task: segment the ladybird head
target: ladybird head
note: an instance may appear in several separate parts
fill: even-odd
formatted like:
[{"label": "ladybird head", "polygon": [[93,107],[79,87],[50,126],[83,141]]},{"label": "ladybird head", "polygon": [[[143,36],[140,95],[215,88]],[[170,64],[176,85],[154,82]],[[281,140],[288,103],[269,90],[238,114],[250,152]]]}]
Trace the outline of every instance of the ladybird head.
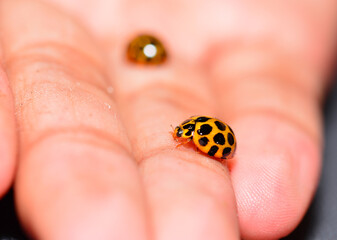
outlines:
[{"label": "ladybird head", "polygon": [[173,132],[173,136],[175,139],[180,138],[188,139],[193,137],[193,135],[195,128],[195,124],[194,120],[190,119],[187,120],[183,122],[183,123],[176,127],[175,128]]},{"label": "ladybird head", "polygon": [[179,138],[183,136],[183,128],[182,130],[181,126],[177,126],[177,128],[176,126],[173,132],[173,136],[175,139]]}]

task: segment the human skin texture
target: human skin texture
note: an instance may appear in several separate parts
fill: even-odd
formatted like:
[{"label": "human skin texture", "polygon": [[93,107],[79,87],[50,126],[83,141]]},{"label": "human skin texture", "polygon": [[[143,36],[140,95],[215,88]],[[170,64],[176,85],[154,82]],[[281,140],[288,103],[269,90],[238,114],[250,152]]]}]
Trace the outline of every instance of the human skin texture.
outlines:
[{"label": "human skin texture", "polygon": [[[34,239],[103,239],[170,240],[277,239],[290,233],[297,225],[305,213],[316,188],[321,166],[322,137],[321,106],[328,84],[328,76],[335,49],[336,1],[250,1],[246,0],[226,1],[154,1],[54,0],[47,1],[19,0],[0,0],[0,191],[2,196],[14,181],[16,208],[23,226]],[[178,148],[169,133],[171,124],[175,126],[190,116],[199,114],[217,117],[230,125],[236,134],[238,145],[236,156],[226,162],[220,162],[196,152],[194,148],[182,146]],[[140,33],[150,33],[161,39],[168,53],[168,61],[161,66],[140,66],[127,62],[125,55],[127,43]]]}]

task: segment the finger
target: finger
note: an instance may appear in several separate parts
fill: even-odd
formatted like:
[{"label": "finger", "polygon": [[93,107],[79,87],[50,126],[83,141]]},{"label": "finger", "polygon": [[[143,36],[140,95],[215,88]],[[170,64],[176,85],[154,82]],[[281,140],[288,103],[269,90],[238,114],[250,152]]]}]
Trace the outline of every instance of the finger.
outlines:
[{"label": "finger", "polygon": [[101,57],[92,41],[73,20],[50,7],[36,1],[1,1],[1,31],[3,36],[4,56],[6,67],[15,95],[20,131],[20,159],[18,176],[16,180],[16,194],[19,214],[25,228],[37,239],[148,239],[147,221],[137,165],[130,156],[130,148],[116,112],[116,107],[112,98],[107,91],[108,86]]},{"label": "finger", "polygon": [[315,74],[303,74],[302,67],[303,62],[290,61],[291,57],[286,56],[274,49],[256,45],[244,46],[239,44],[236,46],[227,46],[225,51],[219,54],[213,64],[213,74],[216,80],[214,89],[226,89],[217,93],[220,108],[227,110],[223,112],[223,117],[227,117],[232,124],[235,131],[238,143],[238,151],[235,159],[229,163],[231,167],[231,175],[238,204],[238,209],[241,233],[245,239],[273,239],[283,237],[293,230],[303,216],[307,208],[317,184],[320,167],[320,157],[322,144],[319,94],[323,88],[323,82],[319,85],[311,76]]},{"label": "finger", "polygon": [[14,110],[13,97],[10,89],[8,84],[8,80],[6,75],[0,65],[0,197],[6,192],[12,183],[13,179],[16,162],[16,138],[15,123]]},{"label": "finger", "polygon": [[123,62],[118,65],[119,60],[124,58],[125,43],[129,40],[128,36],[124,36],[121,41],[116,43],[116,48],[110,49],[112,62],[116,67],[114,73],[120,81],[115,82],[118,104],[123,111],[123,118],[133,145],[133,150],[140,163],[147,191],[152,214],[152,224],[154,228],[156,239],[239,239],[235,200],[227,169],[221,163],[197,153],[195,149],[185,147],[175,148],[175,143],[169,133],[171,124],[178,124],[191,115],[202,113],[212,115],[211,97],[207,87],[207,79],[185,62],[174,61],[174,57],[161,67],[139,67]]}]

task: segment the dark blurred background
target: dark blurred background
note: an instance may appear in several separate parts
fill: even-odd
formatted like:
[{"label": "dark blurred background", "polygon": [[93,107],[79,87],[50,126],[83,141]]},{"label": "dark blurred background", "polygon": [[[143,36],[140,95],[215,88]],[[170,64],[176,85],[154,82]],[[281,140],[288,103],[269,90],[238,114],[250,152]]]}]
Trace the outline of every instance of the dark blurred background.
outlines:
[{"label": "dark blurred background", "polygon": [[[282,240],[337,240],[337,155],[337,84],[335,84],[332,90],[327,97],[324,109],[325,123],[324,127],[325,135],[324,161],[320,184],[314,199],[306,215],[301,223],[291,235]],[[13,198],[13,189],[0,201],[0,240],[21,240],[28,239],[21,229],[15,214]]]}]

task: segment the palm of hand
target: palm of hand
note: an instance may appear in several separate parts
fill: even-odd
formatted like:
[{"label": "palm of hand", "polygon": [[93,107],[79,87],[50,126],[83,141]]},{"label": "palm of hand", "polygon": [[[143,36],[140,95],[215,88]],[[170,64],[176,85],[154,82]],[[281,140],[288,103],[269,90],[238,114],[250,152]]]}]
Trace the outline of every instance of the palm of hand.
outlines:
[{"label": "palm of hand", "polygon": [[[0,4],[3,65],[14,93],[20,143],[15,186],[19,213],[25,227],[35,236],[42,239],[148,239],[154,236],[158,239],[233,239],[239,236],[250,239],[277,238],[289,233],[297,224],[307,208],[317,182],[320,163],[320,120],[318,100],[321,96],[324,84],[316,80],[323,78],[326,48],[311,49],[315,42],[297,10],[287,11],[287,18],[282,18],[284,4],[267,6],[249,4],[244,1],[207,3],[200,1],[190,6],[187,2],[87,1],[78,9],[78,1],[55,1],[67,9],[75,18],[70,18],[57,8],[36,2],[6,0]],[[230,123],[237,135],[238,149],[236,157],[228,162],[231,172],[222,164],[185,148],[176,149],[169,132],[171,124],[178,124],[187,117],[196,114],[216,116]],[[125,45],[132,35],[143,30],[156,33],[162,38],[169,54],[169,61],[159,68],[133,66],[125,61]],[[0,140],[7,149],[2,149],[7,157],[2,190],[7,189],[13,170],[16,139],[13,110],[6,107],[12,100],[5,84],[7,77],[1,74],[4,96],[1,101],[1,128],[6,130]],[[82,22],[86,30],[74,22]],[[289,28],[289,22],[297,24]]]}]

